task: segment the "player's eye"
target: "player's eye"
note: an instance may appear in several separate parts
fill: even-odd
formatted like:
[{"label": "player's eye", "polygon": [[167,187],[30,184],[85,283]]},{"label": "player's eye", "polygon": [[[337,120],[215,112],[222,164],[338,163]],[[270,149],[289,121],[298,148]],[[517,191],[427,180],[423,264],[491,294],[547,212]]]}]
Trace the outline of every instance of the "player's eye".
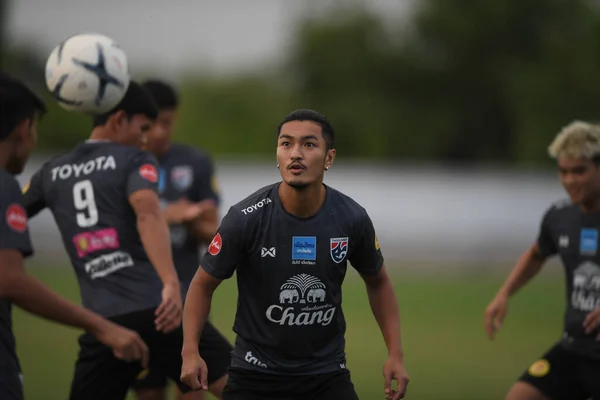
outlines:
[{"label": "player's eye", "polygon": [[284,147],[286,147],[290,145],[290,143],[286,141],[285,142],[281,142],[280,145]]},{"label": "player's eye", "polygon": [[314,147],[317,145],[311,142],[307,142],[305,145],[308,147]]}]

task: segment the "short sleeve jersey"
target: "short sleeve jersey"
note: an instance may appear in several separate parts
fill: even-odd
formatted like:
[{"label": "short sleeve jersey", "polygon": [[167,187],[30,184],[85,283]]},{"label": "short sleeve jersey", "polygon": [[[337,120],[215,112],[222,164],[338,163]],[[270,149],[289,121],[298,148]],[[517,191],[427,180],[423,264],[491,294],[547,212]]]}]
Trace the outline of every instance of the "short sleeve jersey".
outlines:
[{"label": "short sleeve jersey", "polygon": [[[178,144],[173,144],[167,153],[159,158],[159,181],[158,188],[163,210],[169,204],[185,198],[192,202],[199,202],[205,200],[213,200],[218,206],[220,199],[216,184],[213,164],[211,158],[204,152],[191,147]],[[184,224],[175,224],[170,226],[170,233],[174,263],[185,293],[199,265],[200,257],[198,240],[190,233]]]},{"label": "short sleeve jersey", "polygon": [[[33,254],[28,227],[23,195],[16,179],[11,174],[0,168],[0,250],[12,250],[20,252],[25,258]],[[14,336],[12,330],[11,302],[7,299],[0,298],[0,398],[9,400],[22,398],[22,385],[19,377],[20,367],[16,353]]]},{"label": "short sleeve jersey", "polygon": [[160,304],[162,284],[147,256],[137,230],[137,218],[129,202],[129,196],[142,189],[157,191],[158,175],[157,162],[153,156],[134,147],[108,142],[88,141],[78,146],[72,151],[51,160],[33,175],[25,192],[26,210],[30,217],[47,207],[52,213],[60,231],[64,245],[78,278],[83,305],[101,315],[109,317],[155,307]]},{"label": "short sleeve jersey", "polygon": [[577,205],[565,200],[554,204],[548,209],[543,217],[537,242],[541,254],[545,257],[556,255],[560,256],[565,271],[567,291],[566,310],[564,320],[564,331],[561,343],[566,348],[582,354],[600,359],[600,342],[594,339],[600,332],[600,328],[587,336],[584,331],[583,324],[588,313],[600,306],[600,254],[598,250],[600,223],[600,213],[592,214],[584,214]]},{"label": "short sleeve jersey", "polygon": [[347,269],[348,261],[360,274],[373,275],[379,272],[383,264],[383,259],[372,223],[366,211],[349,197],[326,186],[326,200],[318,213],[310,218],[302,219],[293,216],[285,211],[277,192],[279,184],[274,184],[258,191],[236,205],[230,208],[201,262],[201,267],[209,274],[218,279],[228,279],[236,270],[239,295],[234,327],[237,337],[231,366],[278,374],[315,374],[345,369],[345,320],[342,308],[342,285]]}]

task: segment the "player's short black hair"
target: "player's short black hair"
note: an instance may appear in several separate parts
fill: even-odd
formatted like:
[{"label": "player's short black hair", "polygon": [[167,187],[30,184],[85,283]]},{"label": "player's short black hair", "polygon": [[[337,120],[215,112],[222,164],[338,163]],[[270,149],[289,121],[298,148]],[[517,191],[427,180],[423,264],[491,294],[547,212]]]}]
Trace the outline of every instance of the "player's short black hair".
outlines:
[{"label": "player's short black hair", "polygon": [[150,79],[143,82],[142,85],[151,95],[156,103],[159,110],[163,110],[176,109],[179,104],[179,96],[174,86],[171,85],[163,81],[156,79]]},{"label": "player's short black hair", "polygon": [[156,120],[158,116],[158,109],[155,102],[150,94],[138,83],[134,81],[130,81],[128,88],[122,100],[112,109],[104,114],[94,115],[93,120],[93,126],[95,127],[104,125],[112,115],[119,111],[124,111],[128,118],[131,118],[135,115],[142,114],[152,120]]},{"label": "player's short black hair", "polygon": [[21,81],[11,76],[7,72],[0,71],[0,141],[6,139],[13,131],[17,126],[25,120],[33,120],[38,115],[43,115],[47,111],[44,102],[30,89]]},{"label": "player's short black hair", "polygon": [[328,150],[333,148],[335,139],[335,133],[332,125],[324,115],[316,111],[309,109],[299,109],[294,111],[293,111],[285,117],[283,121],[279,124],[277,132],[278,136],[281,132],[281,128],[285,123],[293,121],[311,121],[321,126],[323,136],[326,142]]}]

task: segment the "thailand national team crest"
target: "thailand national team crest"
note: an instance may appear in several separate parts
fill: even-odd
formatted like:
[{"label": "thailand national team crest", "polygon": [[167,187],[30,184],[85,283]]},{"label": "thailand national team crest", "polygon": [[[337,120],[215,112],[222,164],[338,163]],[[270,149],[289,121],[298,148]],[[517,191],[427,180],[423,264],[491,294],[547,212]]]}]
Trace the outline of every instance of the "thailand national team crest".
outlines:
[{"label": "thailand national team crest", "polygon": [[345,258],[348,251],[349,239],[350,238],[346,237],[341,238],[330,238],[330,252],[332,260],[337,263],[341,263]]},{"label": "thailand national team crest", "polygon": [[188,189],[191,185],[193,180],[193,172],[191,166],[176,166],[171,171],[171,180],[175,188],[180,191],[184,191]]}]

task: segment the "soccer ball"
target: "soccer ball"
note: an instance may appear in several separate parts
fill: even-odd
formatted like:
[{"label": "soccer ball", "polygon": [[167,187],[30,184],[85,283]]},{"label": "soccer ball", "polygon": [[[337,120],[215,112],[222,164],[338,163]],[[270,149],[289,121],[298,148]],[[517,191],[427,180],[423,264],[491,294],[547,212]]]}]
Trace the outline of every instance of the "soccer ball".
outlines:
[{"label": "soccer ball", "polygon": [[130,81],[127,56],[114,40],[102,34],[94,33],[82,33],[69,37],[53,49],[46,62],[45,72],[46,86],[61,107],[69,111],[93,114],[102,114],[114,108],[124,97]]}]

